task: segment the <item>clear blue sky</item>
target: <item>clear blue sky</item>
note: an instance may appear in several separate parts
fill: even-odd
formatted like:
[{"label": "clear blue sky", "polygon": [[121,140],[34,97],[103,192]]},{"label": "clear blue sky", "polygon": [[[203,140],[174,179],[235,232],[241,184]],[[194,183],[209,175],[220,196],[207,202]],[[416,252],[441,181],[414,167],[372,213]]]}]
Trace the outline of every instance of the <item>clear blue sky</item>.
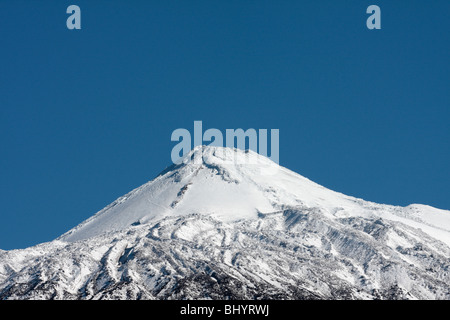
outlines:
[{"label": "clear blue sky", "polygon": [[[132,189],[150,180],[171,163],[170,152],[175,143],[169,140],[175,128],[193,129],[193,120],[202,120],[205,128],[280,128],[280,164],[336,191],[376,202],[401,205],[419,202],[450,210],[450,17],[450,0],[424,1],[274,1],[255,0],[191,1],[20,1],[0,0],[0,143],[0,249],[21,248],[54,239]],[[80,5],[82,13],[82,30],[69,31],[66,27],[66,8],[71,4]],[[382,13],[382,30],[366,29],[366,8],[372,4],[380,5]]]}]

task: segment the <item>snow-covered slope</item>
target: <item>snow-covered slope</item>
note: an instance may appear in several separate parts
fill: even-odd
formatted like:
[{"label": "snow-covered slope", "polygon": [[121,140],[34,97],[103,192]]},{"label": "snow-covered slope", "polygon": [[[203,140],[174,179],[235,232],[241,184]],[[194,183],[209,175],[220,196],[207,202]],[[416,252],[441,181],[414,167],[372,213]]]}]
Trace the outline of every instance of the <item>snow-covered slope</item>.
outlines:
[{"label": "snow-covered slope", "polygon": [[325,188],[251,151],[205,146],[196,148],[185,157],[182,164],[169,167],[153,180],[124,196],[54,241],[22,250],[0,251],[0,299],[123,299],[232,298],[255,299],[263,298],[290,299],[316,298],[323,299],[395,299],[450,299],[450,212],[422,205],[401,207],[378,204],[347,196]]}]

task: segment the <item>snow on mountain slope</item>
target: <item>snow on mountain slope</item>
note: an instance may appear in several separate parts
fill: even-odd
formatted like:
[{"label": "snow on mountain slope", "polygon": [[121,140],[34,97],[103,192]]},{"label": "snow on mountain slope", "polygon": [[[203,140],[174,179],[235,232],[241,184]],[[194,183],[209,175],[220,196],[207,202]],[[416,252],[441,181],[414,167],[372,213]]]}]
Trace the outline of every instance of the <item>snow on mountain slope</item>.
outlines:
[{"label": "snow on mountain slope", "polygon": [[328,216],[338,218],[356,216],[389,218],[416,227],[423,227],[424,231],[450,245],[450,212],[422,205],[412,205],[405,208],[377,204],[344,195],[325,188],[251,151],[247,152],[237,149],[198,146],[185,157],[182,165],[173,167],[153,180],[117,200],[94,216],[59,238],[60,240],[73,241],[84,239],[108,231],[120,230],[133,224],[144,223],[173,215],[184,215],[192,213],[211,213],[225,221],[256,218],[258,212],[267,213],[279,210],[286,206],[320,207]]},{"label": "snow on mountain slope", "polygon": [[186,156],[182,164],[169,167],[153,180],[124,196],[54,241],[22,250],[0,251],[0,299],[269,299],[450,299],[450,212],[416,204],[405,207],[378,204],[347,196],[325,188],[253,152],[214,147],[197,147]]}]

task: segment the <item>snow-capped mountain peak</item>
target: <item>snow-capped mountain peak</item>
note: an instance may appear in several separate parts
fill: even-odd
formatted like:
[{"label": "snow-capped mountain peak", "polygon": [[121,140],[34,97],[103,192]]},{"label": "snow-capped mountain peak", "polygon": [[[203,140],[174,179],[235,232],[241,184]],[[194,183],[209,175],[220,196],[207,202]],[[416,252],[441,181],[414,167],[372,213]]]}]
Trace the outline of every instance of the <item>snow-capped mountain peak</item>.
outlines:
[{"label": "snow-capped mountain peak", "polygon": [[212,215],[223,221],[231,221],[243,219],[256,219],[259,213],[269,213],[278,211],[286,207],[320,208],[323,213],[331,218],[338,218],[355,216],[362,217],[383,217],[401,221],[415,227],[418,221],[425,224],[424,231],[450,245],[450,214],[446,211],[422,205],[412,205],[404,209],[399,207],[376,204],[352,197],[327,189],[296,173],[280,166],[269,159],[250,150],[245,151],[238,149],[204,146],[197,146],[184,157],[181,165],[173,165],[162,172],[158,177],[118,199],[95,215],[60,237],[59,240],[72,241],[84,239],[106,232],[121,230],[132,225],[148,223],[169,216],[181,216],[194,213]]},{"label": "snow-capped mountain peak", "polygon": [[247,299],[450,299],[450,212],[416,204],[405,207],[377,204],[330,190],[253,152],[227,148],[198,146],[184,157],[181,164],[171,166],[151,181],[125,195],[54,241],[22,250],[0,251],[0,299],[176,299],[180,298]]}]

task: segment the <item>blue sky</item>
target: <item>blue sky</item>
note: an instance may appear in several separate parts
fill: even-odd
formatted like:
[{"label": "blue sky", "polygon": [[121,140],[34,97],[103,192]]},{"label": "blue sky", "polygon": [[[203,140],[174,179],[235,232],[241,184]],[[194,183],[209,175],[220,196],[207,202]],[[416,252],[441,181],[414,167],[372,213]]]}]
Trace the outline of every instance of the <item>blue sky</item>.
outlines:
[{"label": "blue sky", "polygon": [[[449,1],[256,1],[18,1],[0,0],[0,141],[2,148],[0,160],[0,249],[21,248],[54,239],[132,189],[150,180],[171,163],[170,152],[175,143],[169,140],[175,128],[193,129],[193,120],[202,120],[204,128],[280,129],[280,164],[336,191],[377,202],[398,205],[422,203],[450,210],[450,128],[450,36]],[[68,30],[66,8],[72,4],[80,5],[82,15],[82,30]],[[368,30],[366,8],[372,4],[381,6],[382,30]]]}]

